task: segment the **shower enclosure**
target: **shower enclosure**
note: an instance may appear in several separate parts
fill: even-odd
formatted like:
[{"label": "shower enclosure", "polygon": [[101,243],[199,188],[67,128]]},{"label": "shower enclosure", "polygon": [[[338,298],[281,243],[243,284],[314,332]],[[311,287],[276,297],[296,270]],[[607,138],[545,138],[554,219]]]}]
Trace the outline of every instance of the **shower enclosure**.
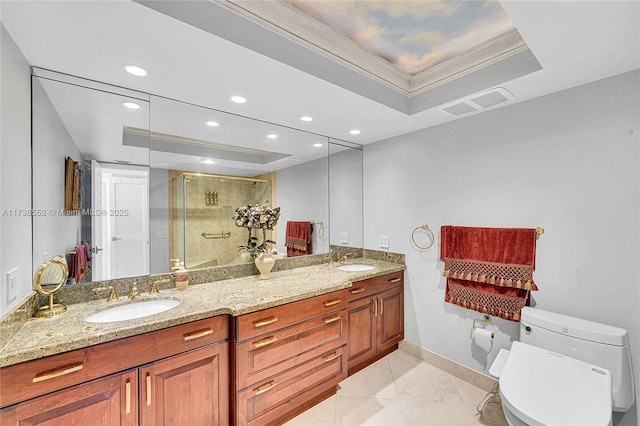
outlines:
[{"label": "shower enclosure", "polygon": [[275,206],[272,180],[195,173],[173,172],[170,175],[170,226],[169,247],[170,258],[183,260],[187,269],[192,269],[241,262],[238,247],[247,243],[247,231],[243,228],[236,227],[232,218],[237,208],[245,205],[266,203],[270,206]]}]

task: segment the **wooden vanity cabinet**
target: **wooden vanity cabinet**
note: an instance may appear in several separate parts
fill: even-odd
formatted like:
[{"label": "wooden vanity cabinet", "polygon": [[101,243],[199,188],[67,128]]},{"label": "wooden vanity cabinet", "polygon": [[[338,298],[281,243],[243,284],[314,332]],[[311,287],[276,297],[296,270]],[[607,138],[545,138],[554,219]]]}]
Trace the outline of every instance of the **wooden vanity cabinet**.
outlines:
[{"label": "wooden vanity cabinet", "polygon": [[350,375],[397,349],[397,344],[404,338],[404,308],[403,271],[357,282],[348,290],[348,307],[347,311],[348,337],[348,371]]},{"label": "wooden vanity cabinet", "polygon": [[227,425],[229,421],[229,372],[228,349],[229,324],[227,316],[219,316],[27,362],[0,369],[0,391],[1,399],[0,422],[3,426],[23,424],[33,425],[44,424],[53,426],[84,425],[177,425],[190,424]]},{"label": "wooden vanity cabinet", "polygon": [[75,425],[126,426],[134,426],[138,424],[137,393],[138,378],[136,369],[84,383],[62,390],[41,396],[2,410],[0,414],[0,425],[40,425],[63,426]]},{"label": "wooden vanity cabinet", "polygon": [[236,317],[236,334],[233,352],[234,425],[272,425],[281,424],[335,392],[337,383],[347,377],[346,345],[347,341],[346,327],[347,289]]},{"label": "wooden vanity cabinet", "polygon": [[226,426],[229,420],[228,409],[229,405],[228,392],[229,378],[228,343],[224,342],[210,345],[146,365],[139,369],[140,385],[140,425],[215,425]]}]

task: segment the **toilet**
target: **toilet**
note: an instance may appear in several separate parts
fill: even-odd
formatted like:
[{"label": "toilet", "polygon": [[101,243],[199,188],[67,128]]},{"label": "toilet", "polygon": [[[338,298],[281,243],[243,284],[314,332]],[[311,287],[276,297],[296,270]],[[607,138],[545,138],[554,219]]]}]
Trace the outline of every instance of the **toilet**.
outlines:
[{"label": "toilet", "polygon": [[520,329],[520,341],[514,342],[499,378],[499,389],[505,416],[510,426],[549,426],[553,425],[574,426],[604,426],[612,424],[612,411],[627,411],[635,401],[633,375],[627,333],[624,329],[534,308],[526,307],[522,309]]}]

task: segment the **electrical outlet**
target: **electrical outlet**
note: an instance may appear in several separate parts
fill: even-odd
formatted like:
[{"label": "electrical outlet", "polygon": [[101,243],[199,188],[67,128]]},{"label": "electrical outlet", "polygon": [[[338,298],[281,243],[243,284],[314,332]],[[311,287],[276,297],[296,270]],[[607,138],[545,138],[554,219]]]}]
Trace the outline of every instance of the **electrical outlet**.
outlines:
[{"label": "electrical outlet", "polygon": [[379,247],[382,248],[389,248],[389,239],[388,235],[379,235]]},{"label": "electrical outlet", "polygon": [[14,268],[6,273],[7,295],[6,299],[6,303],[9,303],[16,299],[17,295],[18,279],[18,272],[19,272],[18,268]]},{"label": "electrical outlet", "polygon": [[167,239],[168,237],[168,231],[156,231],[155,234],[155,238],[158,239]]},{"label": "electrical outlet", "polygon": [[348,244],[348,233],[346,232],[342,232],[341,235],[340,240],[341,244]]}]

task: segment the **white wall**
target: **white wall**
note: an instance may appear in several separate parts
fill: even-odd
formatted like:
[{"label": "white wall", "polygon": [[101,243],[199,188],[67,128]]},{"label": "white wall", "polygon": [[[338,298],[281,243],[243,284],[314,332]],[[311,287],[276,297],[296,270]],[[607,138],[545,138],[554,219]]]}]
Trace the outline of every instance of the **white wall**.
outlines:
[{"label": "white wall", "polygon": [[168,237],[169,231],[169,188],[168,171],[164,169],[150,168],[149,181],[149,197],[150,251],[150,274],[157,274],[169,272],[169,241]]},{"label": "white wall", "polygon": [[[278,223],[276,240],[279,253],[286,253],[285,241],[286,221],[323,221],[328,230],[329,214],[328,201],[328,165],[326,157],[311,162],[277,171],[276,176],[277,203],[281,210],[281,215]],[[318,233],[314,229],[312,245],[313,254],[329,252],[329,233],[325,231],[324,238],[318,238]]]},{"label": "white wall", "polygon": [[[543,227],[546,233],[538,239],[535,279],[540,290],[532,295],[538,308],[560,312],[622,327],[629,330],[636,384],[640,388],[639,197],[639,75],[637,71],[365,146],[365,248],[377,249],[378,234],[389,234],[390,251],[406,253],[405,340],[480,371],[487,371],[500,348],[508,348],[519,332],[517,323],[494,319],[489,327],[498,335],[488,356],[475,348],[470,339],[473,318],[481,318],[480,314],[444,302],[443,264],[439,260],[439,229],[443,225],[506,227]],[[410,244],[411,230],[426,223],[435,231],[436,243],[430,251],[421,253]],[[637,408],[632,408],[622,419],[615,417],[617,424],[637,424]]]},{"label": "white wall", "polygon": [[[0,125],[1,129],[0,152],[0,207],[3,213],[0,217],[0,315],[4,314],[17,305],[32,290],[31,239],[31,218],[27,216],[12,216],[6,212],[13,209],[31,209],[31,167],[30,90],[30,67],[26,60],[4,26],[0,24],[1,59],[0,64]],[[12,302],[7,301],[7,291],[6,272],[15,268],[19,268],[19,278],[16,298]]]}]

